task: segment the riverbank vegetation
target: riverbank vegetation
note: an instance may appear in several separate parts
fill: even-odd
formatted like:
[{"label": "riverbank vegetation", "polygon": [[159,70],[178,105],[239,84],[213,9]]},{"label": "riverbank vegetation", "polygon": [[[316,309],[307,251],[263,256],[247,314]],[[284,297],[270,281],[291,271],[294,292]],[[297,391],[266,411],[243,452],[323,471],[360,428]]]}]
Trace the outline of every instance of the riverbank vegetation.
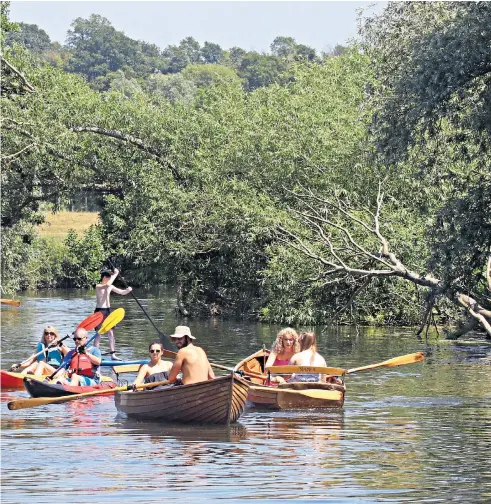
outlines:
[{"label": "riverbank vegetation", "polygon": [[[2,288],[5,293],[31,285],[91,286],[103,262],[109,257],[125,270],[125,278],[135,284],[175,284],[181,314],[253,317],[268,321],[308,324],[320,323],[419,324],[421,330],[430,324],[459,325],[449,338],[478,327],[491,337],[490,265],[491,229],[490,117],[491,93],[491,6],[486,3],[391,3],[381,15],[360,21],[360,41],[323,56],[285,36],[274,40],[269,55],[199,44],[191,38],[163,51],[142,42],[131,41],[99,16],[73,22],[66,47],[55,47],[30,25],[17,32],[8,19],[8,4],[2,4],[3,47],[2,68]],[[42,204],[61,209],[71,195],[87,190],[101,202],[100,222],[81,237],[71,233],[58,251],[36,233]],[[27,278],[27,273],[44,269],[38,278]]]}]

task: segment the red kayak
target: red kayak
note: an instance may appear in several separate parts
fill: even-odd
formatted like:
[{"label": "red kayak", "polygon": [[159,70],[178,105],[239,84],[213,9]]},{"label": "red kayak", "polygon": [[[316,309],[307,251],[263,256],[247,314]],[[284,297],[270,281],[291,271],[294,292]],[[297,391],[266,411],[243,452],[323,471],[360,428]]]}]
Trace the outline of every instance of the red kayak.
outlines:
[{"label": "red kayak", "polygon": [[[117,384],[113,380],[103,381],[99,384],[94,386],[74,386],[58,384],[49,382],[36,380],[31,377],[24,377],[23,385],[29,394],[33,397],[59,397],[101,390],[107,390],[108,394],[114,393],[112,389],[116,388]],[[109,378],[103,377],[107,380]]]},{"label": "red kayak", "polygon": [[44,380],[45,377],[36,378],[32,375],[20,374],[22,373],[0,370],[0,390],[24,390],[24,385],[23,380],[26,376],[33,379]]}]

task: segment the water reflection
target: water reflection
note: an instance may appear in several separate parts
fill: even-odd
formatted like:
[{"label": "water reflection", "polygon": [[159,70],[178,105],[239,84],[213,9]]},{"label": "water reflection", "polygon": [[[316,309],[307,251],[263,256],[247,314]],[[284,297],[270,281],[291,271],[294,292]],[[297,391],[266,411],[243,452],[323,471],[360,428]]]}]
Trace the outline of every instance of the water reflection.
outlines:
[{"label": "water reflection", "polygon": [[[103,502],[144,502],[148,504],[170,499],[181,502],[252,499],[268,502],[291,499],[296,501],[371,502],[491,502],[491,472],[489,462],[491,447],[491,346],[483,339],[466,339],[465,343],[431,339],[419,343],[411,329],[341,328],[318,329],[320,350],[329,364],[348,368],[379,362],[394,356],[422,350],[427,354],[424,364],[380,369],[348,375],[345,407],[341,410],[287,412],[247,409],[237,424],[229,427],[164,425],[128,419],[118,416],[112,397],[97,397],[85,400],[16,411],[7,410],[6,401],[27,396],[25,392],[2,392],[1,400],[2,502],[70,503]],[[50,322],[65,335],[94,310],[94,293],[83,291],[38,293],[23,299],[21,309],[2,309],[2,369],[26,357],[36,345],[43,325]],[[264,345],[269,347],[280,327],[216,320],[187,322],[213,362],[232,365]],[[113,303],[126,309],[126,317],[116,330],[117,352],[125,359],[146,358],[148,343],[155,338],[155,332],[134,301],[127,297],[117,297]],[[174,300],[163,291],[140,291],[136,294],[159,327],[168,335],[179,322],[173,310]],[[107,350],[107,340],[102,340],[103,351]]]}]

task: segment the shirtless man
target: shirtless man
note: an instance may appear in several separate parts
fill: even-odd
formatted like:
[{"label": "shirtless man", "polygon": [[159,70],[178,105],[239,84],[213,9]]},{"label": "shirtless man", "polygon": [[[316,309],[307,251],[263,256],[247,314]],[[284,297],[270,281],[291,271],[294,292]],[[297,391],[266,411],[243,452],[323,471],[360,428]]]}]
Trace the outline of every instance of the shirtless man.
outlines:
[{"label": "shirtless man", "polygon": [[169,382],[174,383],[177,379],[178,372],[182,372],[182,384],[186,385],[209,380],[216,378],[207,358],[206,354],[202,348],[195,346],[191,341],[196,339],[191,334],[190,328],[186,326],[177,326],[174,334],[170,336],[173,340],[179,350],[178,351],[172,368],[169,374]]},{"label": "shirtless man", "polygon": [[[101,283],[97,284],[95,288],[96,292],[96,307],[95,312],[100,312],[104,315],[104,319],[111,313],[110,304],[110,297],[111,291],[121,295],[128,295],[132,290],[131,286],[123,290],[112,285],[114,281],[119,273],[119,269],[115,269],[113,273],[105,269],[101,274]],[[120,360],[115,353],[115,337],[112,329],[107,332],[110,350],[111,360]],[[99,347],[100,341],[100,336],[98,335],[94,342],[94,347]],[[100,326],[96,328],[98,330]]]}]

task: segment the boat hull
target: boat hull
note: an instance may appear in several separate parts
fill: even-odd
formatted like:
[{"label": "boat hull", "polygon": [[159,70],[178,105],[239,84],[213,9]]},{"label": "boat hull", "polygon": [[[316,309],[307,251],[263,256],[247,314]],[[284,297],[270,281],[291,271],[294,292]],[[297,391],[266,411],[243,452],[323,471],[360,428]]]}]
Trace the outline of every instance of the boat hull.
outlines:
[{"label": "boat hull", "polygon": [[33,397],[59,397],[95,391],[98,390],[107,390],[108,394],[112,394],[114,393],[113,389],[118,385],[111,380],[109,381],[102,381],[99,385],[93,386],[73,386],[57,384],[49,382],[33,380],[32,378],[25,378],[23,384],[28,393]]},{"label": "boat hull", "polygon": [[0,370],[0,390],[23,390],[24,386],[23,379],[27,376],[33,379],[43,380],[46,378],[44,377],[35,378],[33,375],[28,375],[10,371]]},{"label": "boat hull", "polygon": [[[276,410],[291,409],[332,408],[339,408],[343,407],[346,389],[344,385],[317,382],[313,383],[304,382],[286,383],[279,386],[273,386],[265,385],[264,380],[251,375],[247,378],[250,382],[248,401],[257,407],[263,407]],[[236,365],[235,370],[240,371],[264,374],[264,365],[270,353],[266,350],[259,350]]]},{"label": "boat hull", "polygon": [[117,392],[114,397],[117,410],[131,418],[167,422],[219,424],[228,424],[236,422],[242,413],[247,399],[249,386],[246,381],[232,373],[215,379],[190,385],[174,386],[173,385],[144,391]]}]

